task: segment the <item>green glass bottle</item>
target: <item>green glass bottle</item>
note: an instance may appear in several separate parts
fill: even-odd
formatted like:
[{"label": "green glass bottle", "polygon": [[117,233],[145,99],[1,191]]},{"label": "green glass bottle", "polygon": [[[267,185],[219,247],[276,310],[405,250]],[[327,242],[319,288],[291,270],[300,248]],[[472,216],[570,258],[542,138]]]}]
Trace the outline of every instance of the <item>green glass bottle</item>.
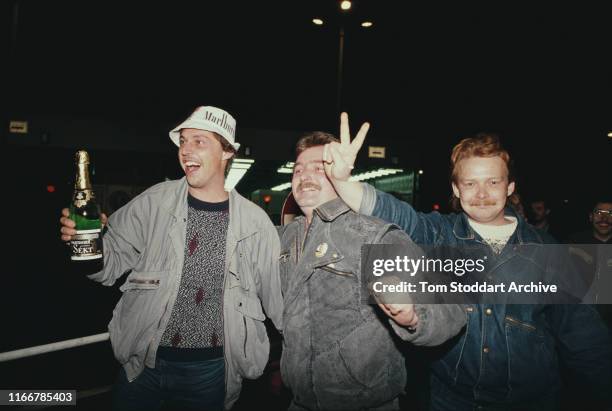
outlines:
[{"label": "green glass bottle", "polygon": [[101,270],[103,266],[103,251],[101,231],[100,210],[93,191],[89,174],[89,154],[82,150],[77,152],[75,157],[76,167],[76,174],[73,199],[70,208],[70,219],[76,223],[77,234],[72,237],[71,244],[71,261],[81,270],[91,273],[96,272]]}]

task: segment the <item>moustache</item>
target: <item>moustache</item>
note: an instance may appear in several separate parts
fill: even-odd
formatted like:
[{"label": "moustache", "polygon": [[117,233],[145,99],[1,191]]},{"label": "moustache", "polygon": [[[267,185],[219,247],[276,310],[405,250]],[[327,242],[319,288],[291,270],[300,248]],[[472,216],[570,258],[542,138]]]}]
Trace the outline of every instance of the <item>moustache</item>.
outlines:
[{"label": "moustache", "polygon": [[307,182],[303,182],[298,185],[298,191],[300,191],[304,189],[310,189],[321,190],[321,186],[314,182],[310,181],[305,181]]},{"label": "moustache", "polygon": [[493,206],[497,203],[493,200],[485,200],[481,201],[475,201],[470,203],[470,206],[476,206],[474,207],[483,206]]}]

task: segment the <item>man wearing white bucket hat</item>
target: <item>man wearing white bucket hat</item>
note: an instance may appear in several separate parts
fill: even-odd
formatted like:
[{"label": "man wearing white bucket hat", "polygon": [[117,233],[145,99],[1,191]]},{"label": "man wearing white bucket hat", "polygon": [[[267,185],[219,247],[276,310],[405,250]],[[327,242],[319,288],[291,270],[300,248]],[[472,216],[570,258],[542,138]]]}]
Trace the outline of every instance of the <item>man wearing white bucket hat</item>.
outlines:
[{"label": "man wearing white bucket hat", "polygon": [[[186,176],[179,180],[163,182],[148,189],[110,216],[104,235],[104,269],[88,277],[109,286],[125,273],[130,272],[121,288],[123,295],[114,312],[109,331],[115,355],[123,367],[114,388],[113,407],[117,410],[156,410],[166,403],[173,403],[185,408],[213,410],[229,409],[239,397],[242,378],[256,378],[262,374],[268,359],[269,343],[264,323],[265,316],[261,306],[279,329],[283,309],[278,266],[280,247],[277,232],[265,212],[233,190],[229,193],[224,190],[226,171],[239,146],[235,139],[236,121],[230,114],[216,107],[204,106],[196,109],[190,117],[170,132],[170,138],[178,147],[178,158]],[[74,224],[68,217],[68,209],[63,209],[61,239],[68,242],[75,233]]]}]

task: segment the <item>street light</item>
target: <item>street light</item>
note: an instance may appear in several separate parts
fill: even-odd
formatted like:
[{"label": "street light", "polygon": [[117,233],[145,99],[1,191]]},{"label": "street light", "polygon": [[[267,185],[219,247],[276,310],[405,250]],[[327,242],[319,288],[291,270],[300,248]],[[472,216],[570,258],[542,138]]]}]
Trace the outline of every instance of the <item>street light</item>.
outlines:
[{"label": "street light", "polygon": [[345,11],[350,9],[352,5],[351,1],[347,0],[345,0],[341,2],[340,6],[342,10],[346,10]]},{"label": "street light", "polygon": [[[343,78],[344,42],[345,35],[343,15],[340,16],[339,37],[338,67],[337,76],[337,96],[336,107],[338,112],[341,111],[342,100]],[[344,0],[340,2],[341,15],[351,9],[352,5],[351,1],[347,0]],[[363,21],[360,26],[364,28],[369,28],[373,26],[373,21]],[[323,20],[319,18],[313,18],[312,22],[316,25],[320,26],[324,24]]]}]

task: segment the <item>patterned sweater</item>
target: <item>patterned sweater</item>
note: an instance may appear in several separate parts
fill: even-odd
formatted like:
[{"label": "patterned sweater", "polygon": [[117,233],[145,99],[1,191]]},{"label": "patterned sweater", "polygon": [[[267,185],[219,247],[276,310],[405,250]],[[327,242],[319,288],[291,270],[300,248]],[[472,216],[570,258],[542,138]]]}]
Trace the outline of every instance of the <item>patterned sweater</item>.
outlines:
[{"label": "patterned sweater", "polygon": [[229,220],[229,200],[219,203],[207,203],[188,195],[188,212],[185,257],[180,286],[170,319],[160,342],[158,353],[162,358],[178,360],[199,360],[217,358],[223,355],[223,277],[227,231]]}]

